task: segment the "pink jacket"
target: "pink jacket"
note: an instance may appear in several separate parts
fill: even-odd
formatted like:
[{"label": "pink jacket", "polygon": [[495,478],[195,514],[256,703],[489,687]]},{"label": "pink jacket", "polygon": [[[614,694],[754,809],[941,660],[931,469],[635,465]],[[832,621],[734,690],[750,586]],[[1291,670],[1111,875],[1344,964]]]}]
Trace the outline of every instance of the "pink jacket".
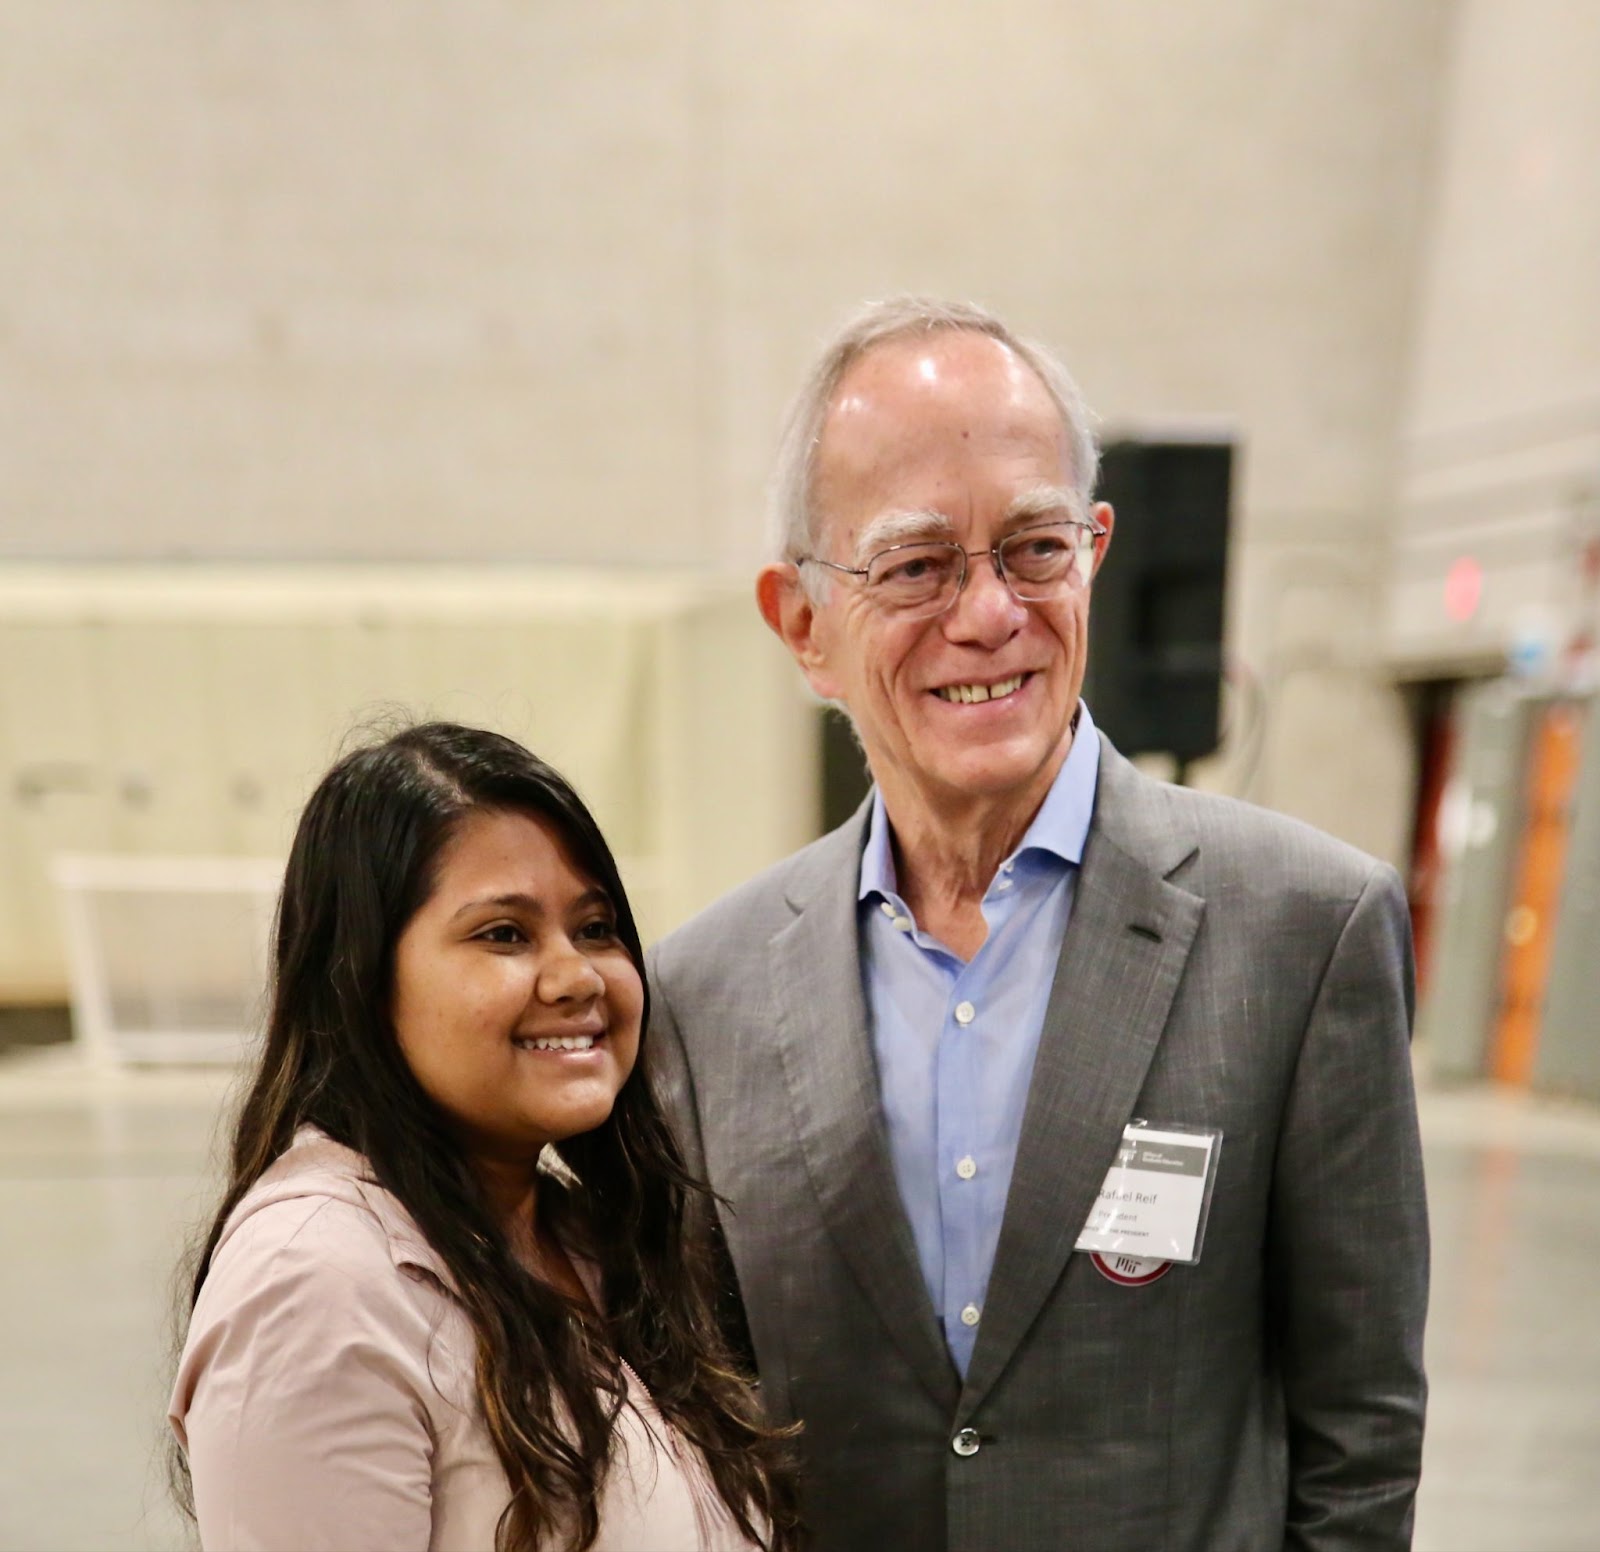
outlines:
[{"label": "pink jacket", "polygon": [[[451,1290],[451,1277],[398,1200],[368,1179],[364,1159],[309,1126],[251,1189],[228,1220],[191,1321],[170,1405],[170,1421],[190,1461],[201,1542],[210,1549],[488,1552],[510,1489],[478,1411],[471,1329]],[[629,1370],[629,1402],[617,1422],[618,1449],[600,1507],[602,1552],[746,1552],[750,1546],[729,1517],[698,1454],[663,1421],[641,1382]]]}]

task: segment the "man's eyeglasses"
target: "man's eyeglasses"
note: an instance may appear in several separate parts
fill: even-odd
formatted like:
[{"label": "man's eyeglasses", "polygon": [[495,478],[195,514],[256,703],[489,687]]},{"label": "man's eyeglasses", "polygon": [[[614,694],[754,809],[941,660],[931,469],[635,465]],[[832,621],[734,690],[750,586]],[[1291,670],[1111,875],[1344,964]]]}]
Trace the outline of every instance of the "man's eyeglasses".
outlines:
[{"label": "man's eyeglasses", "polygon": [[1014,530],[989,549],[969,551],[952,541],[917,541],[891,546],[872,555],[865,567],[849,567],[811,556],[798,557],[796,564],[812,564],[864,579],[867,596],[877,608],[905,619],[927,618],[951,608],[968,580],[968,558],[989,556],[997,575],[1019,602],[1045,602],[1086,587],[1093,575],[1095,544],[1109,530],[1091,522],[1064,519]]}]

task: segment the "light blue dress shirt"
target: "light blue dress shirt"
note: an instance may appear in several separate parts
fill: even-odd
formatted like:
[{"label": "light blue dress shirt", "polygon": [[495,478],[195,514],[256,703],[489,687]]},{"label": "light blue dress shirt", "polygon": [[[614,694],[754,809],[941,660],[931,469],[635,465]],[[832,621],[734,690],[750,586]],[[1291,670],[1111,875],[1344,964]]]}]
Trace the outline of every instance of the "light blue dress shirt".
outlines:
[{"label": "light blue dress shirt", "polygon": [[957,1369],[965,1376],[975,1342],[1005,1208],[1034,1061],[1094,805],[1100,746],[1085,705],[1067,759],[1018,847],[998,868],[982,902],[988,937],[969,964],[917,927],[898,889],[889,826],[881,795],[875,796],[861,867],[858,900],[864,983],[892,1162],[927,1286]]}]

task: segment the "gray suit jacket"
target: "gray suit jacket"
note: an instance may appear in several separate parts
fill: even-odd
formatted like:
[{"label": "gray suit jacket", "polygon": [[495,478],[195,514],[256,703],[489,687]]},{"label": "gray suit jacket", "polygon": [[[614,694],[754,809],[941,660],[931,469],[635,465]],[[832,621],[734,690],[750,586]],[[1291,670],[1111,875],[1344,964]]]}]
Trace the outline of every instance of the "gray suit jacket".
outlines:
[{"label": "gray suit jacket", "polygon": [[[665,940],[652,955],[651,1062],[693,1161],[727,1200],[721,1219],[770,1411],[804,1422],[805,1508],[817,1545],[829,1552],[1067,1552],[1264,1552],[1277,1548],[1390,1549],[1408,1546],[1426,1397],[1421,1358],[1428,1231],[1408,1048],[1412,980],[1407,911],[1393,870],[1301,825],[1244,805],[1147,780],[1103,742],[1096,812],[1051,993],[983,1319],[964,1384],[948,1356],[895,1185],[881,1113],[859,962],[856,893],[866,813],[742,887]],[[1116,1286],[1073,1248],[1128,1120],[1221,1127],[1224,1139],[1202,1259],[1143,1287]],[[951,1449],[961,1428],[977,1431],[976,1454]]]}]

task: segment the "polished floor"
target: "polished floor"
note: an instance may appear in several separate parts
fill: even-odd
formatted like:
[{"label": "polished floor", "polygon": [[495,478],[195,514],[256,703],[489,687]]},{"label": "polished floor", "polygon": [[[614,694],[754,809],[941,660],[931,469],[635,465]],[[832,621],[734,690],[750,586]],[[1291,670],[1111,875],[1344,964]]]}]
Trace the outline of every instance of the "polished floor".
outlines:
[{"label": "polished floor", "polygon": [[[58,1049],[18,1053],[0,1062],[0,1332],[0,1549],[9,1552],[92,1552],[180,1547],[187,1539],[164,1494],[162,1422],[173,1270],[179,1247],[209,1203],[208,1166],[227,1079],[211,1073],[88,1073]],[[1416,1544],[1421,1552],[1600,1552],[1600,1110],[1478,1089],[1424,1093],[1423,1114],[1434,1228],[1435,1268],[1429,1351],[1433,1398]]]}]

